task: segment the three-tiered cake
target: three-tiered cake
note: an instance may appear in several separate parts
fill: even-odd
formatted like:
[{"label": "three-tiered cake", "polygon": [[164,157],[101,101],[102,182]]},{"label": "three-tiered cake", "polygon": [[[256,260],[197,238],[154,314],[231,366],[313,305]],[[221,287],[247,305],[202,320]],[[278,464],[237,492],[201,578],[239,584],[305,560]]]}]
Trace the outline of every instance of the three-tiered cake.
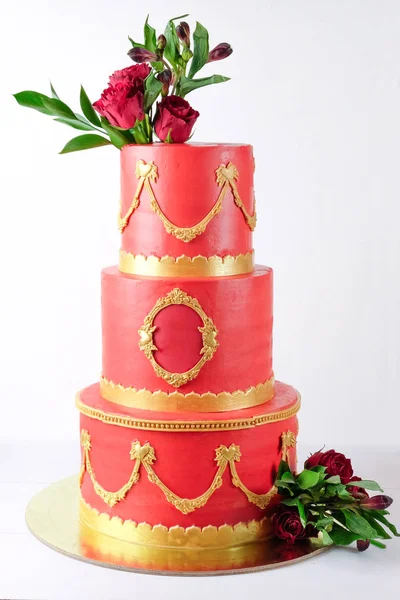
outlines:
[{"label": "three-tiered cake", "polygon": [[160,549],[176,547],[189,549],[238,547],[270,537],[269,509],[277,493],[274,482],[278,464],[283,457],[294,467],[299,397],[294,388],[274,381],[272,360],[273,290],[272,269],[254,265],[252,235],[256,222],[253,181],[254,161],[251,145],[205,144],[153,144],[125,146],[121,152],[121,203],[119,221],[122,240],[118,267],[105,268],[102,274],[103,363],[101,381],[78,393],[82,448],[80,520],[86,536],[84,542],[94,555],[105,556],[116,541]]}]

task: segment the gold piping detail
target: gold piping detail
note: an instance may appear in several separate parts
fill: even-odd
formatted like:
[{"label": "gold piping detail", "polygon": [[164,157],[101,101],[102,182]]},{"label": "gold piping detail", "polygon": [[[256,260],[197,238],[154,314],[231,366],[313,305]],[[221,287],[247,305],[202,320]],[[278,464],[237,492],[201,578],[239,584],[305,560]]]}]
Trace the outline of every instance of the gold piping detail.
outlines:
[{"label": "gold piping detail", "polygon": [[[144,353],[150,362],[156,374],[174,387],[179,387],[196,378],[204,364],[212,358],[219,344],[216,338],[218,331],[211,318],[207,316],[197,299],[190,296],[179,288],[175,288],[158,300],[154,306],[145,318],[144,323],[138,330],[140,338],[139,343],[139,347]],[[199,315],[203,322],[203,327],[197,327],[202,335],[203,346],[200,352],[201,356],[200,360],[188,371],[181,373],[173,373],[166,370],[159,365],[156,361],[153,354],[157,349],[153,341],[153,334],[157,327],[153,325],[156,315],[162,310],[172,305],[184,305],[192,309]]]},{"label": "gold piping detail", "polygon": [[216,202],[204,218],[198,223],[191,227],[179,227],[171,222],[163,212],[160,207],[154,194],[151,183],[156,181],[158,177],[158,169],[154,162],[147,163],[142,160],[137,160],[135,173],[138,180],[138,185],[131,204],[125,216],[122,216],[122,202],[121,202],[118,220],[119,230],[122,234],[129,222],[130,218],[139,205],[141,192],[145,186],[150,199],[150,206],[153,211],[161,220],[167,232],[173,235],[178,239],[184,242],[190,242],[196,237],[204,232],[209,223],[221,210],[223,201],[229,188],[231,189],[234,201],[236,205],[241,211],[249,228],[253,231],[256,225],[255,199],[254,202],[254,212],[251,216],[246,209],[239,195],[236,184],[239,177],[238,169],[230,161],[227,165],[221,164],[216,170],[216,181],[220,191]]},{"label": "gold piping detail", "polygon": [[247,429],[268,424],[269,423],[288,419],[296,415],[300,408],[301,400],[298,392],[296,403],[290,408],[257,416],[243,419],[238,419],[219,421],[213,420],[193,421],[171,420],[160,420],[140,419],[125,415],[111,413],[90,407],[83,403],[78,392],[76,396],[76,406],[81,413],[86,416],[101,421],[106,424],[141,430],[161,430],[167,432],[187,432],[233,430],[238,430]]},{"label": "gold piping detail", "polygon": [[105,513],[101,513],[87,504],[84,499],[80,497],[79,520],[83,525],[117,540],[134,544],[157,547],[202,548],[214,548],[234,546],[265,540],[271,535],[271,524],[269,518],[264,517],[260,520],[253,520],[247,523],[243,522],[232,525],[225,524],[219,527],[209,525],[201,528],[194,526],[184,528],[178,525],[168,528],[160,524],[152,526],[146,523],[137,523],[131,520],[123,520],[116,516],[112,517]]},{"label": "gold piping detail", "polygon": [[121,249],[119,255],[119,270],[125,273],[144,276],[173,277],[203,277],[232,276],[249,273],[254,270],[254,251],[234,256],[229,255],[224,257],[216,256],[206,257],[202,256],[190,257],[183,255],[178,257],[164,256],[160,258],[155,256],[134,255]]},{"label": "gold piping detail", "polygon": [[176,391],[169,393],[158,390],[154,392],[144,389],[138,390],[132,387],[125,387],[104,377],[100,378],[100,393],[103,398],[116,404],[133,408],[166,412],[222,412],[253,407],[268,401],[274,396],[274,377],[272,376],[268,381],[249,388],[245,391],[221,392],[217,394],[210,392],[200,394],[193,392],[185,394]]},{"label": "gold piping detail", "polygon": [[[80,474],[80,483],[82,484],[84,472],[87,471],[93,484],[95,493],[109,506],[113,507],[124,498],[134,485],[138,483],[140,476],[139,472],[142,465],[146,471],[149,481],[157,485],[164,494],[167,501],[183,514],[188,514],[205,505],[216,490],[222,486],[223,482],[222,478],[229,464],[233,484],[243,492],[249,501],[261,509],[265,509],[278,491],[274,484],[266,494],[257,494],[249,490],[242,482],[237,472],[235,463],[240,461],[241,457],[240,447],[234,444],[227,447],[221,444],[215,451],[215,460],[218,467],[210,487],[201,495],[193,499],[182,498],[169,489],[161,480],[154,471],[153,464],[156,460],[155,450],[147,441],[143,446],[136,440],[132,442],[130,452],[131,461],[135,461],[133,469],[128,481],[119,490],[112,492],[104,489],[97,481],[91,463],[90,457],[91,443],[90,436],[87,430],[82,430],[81,435],[82,457],[82,464]],[[281,451],[283,460],[288,460],[289,448],[295,446],[296,440],[294,432],[288,431],[281,434]]]}]

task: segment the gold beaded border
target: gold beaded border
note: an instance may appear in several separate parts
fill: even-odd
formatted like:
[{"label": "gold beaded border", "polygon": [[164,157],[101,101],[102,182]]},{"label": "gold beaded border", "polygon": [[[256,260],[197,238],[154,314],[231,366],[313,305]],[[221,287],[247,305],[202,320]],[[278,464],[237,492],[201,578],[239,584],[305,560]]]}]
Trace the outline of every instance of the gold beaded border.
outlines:
[{"label": "gold beaded border", "polygon": [[129,274],[144,276],[173,277],[209,277],[232,276],[250,273],[254,270],[254,251],[233,256],[229,255],[222,257],[217,255],[206,257],[199,255],[194,257],[190,257],[183,255],[178,257],[166,256],[161,257],[153,256],[136,255],[121,249],[119,255],[119,271]]},{"label": "gold beaded border", "polygon": [[132,387],[125,387],[104,377],[100,378],[100,393],[103,398],[118,405],[145,410],[152,410],[164,412],[225,412],[231,410],[253,407],[271,400],[274,395],[274,376],[266,381],[243,391],[239,390],[232,392],[221,392],[217,394],[211,392],[200,394],[193,392],[185,394],[177,391],[169,393],[158,390],[154,392],[144,389],[138,390]]},{"label": "gold beaded border", "polygon": [[79,521],[85,527],[119,541],[146,546],[154,547],[205,548],[218,548],[236,546],[265,540],[271,536],[271,524],[269,518],[264,517],[260,520],[253,520],[247,523],[243,522],[232,525],[225,524],[219,527],[209,525],[202,528],[194,526],[184,528],[177,525],[169,528],[160,524],[152,526],[146,523],[137,523],[131,520],[125,520],[102,513],[93,508],[81,497],[79,507]]},{"label": "gold beaded border", "polygon": [[297,391],[297,399],[294,405],[287,409],[269,413],[246,419],[238,419],[222,421],[209,420],[201,421],[187,421],[136,419],[132,417],[105,412],[101,410],[87,406],[82,400],[80,392],[76,396],[76,406],[80,412],[86,416],[102,421],[104,423],[129,428],[141,430],[158,430],[176,432],[210,431],[233,430],[247,429],[291,418],[300,410],[301,401],[300,395]]}]

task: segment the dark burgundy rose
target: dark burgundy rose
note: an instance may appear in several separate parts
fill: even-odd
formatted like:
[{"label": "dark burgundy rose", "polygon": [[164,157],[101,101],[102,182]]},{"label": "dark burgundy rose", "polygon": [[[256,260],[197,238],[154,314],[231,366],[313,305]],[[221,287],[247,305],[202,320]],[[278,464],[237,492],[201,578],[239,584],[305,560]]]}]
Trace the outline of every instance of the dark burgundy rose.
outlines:
[{"label": "dark burgundy rose", "polygon": [[[360,487],[356,485],[352,486],[347,486],[347,491],[351,494],[357,499],[367,498],[369,495],[367,491],[363,488]],[[349,483],[354,482],[361,481],[361,477],[353,476],[349,481]]]},{"label": "dark burgundy rose", "polygon": [[358,551],[362,552],[366,550],[367,550],[370,545],[370,541],[368,540],[357,540],[357,547]]},{"label": "dark burgundy rose", "polygon": [[372,497],[366,498],[361,500],[360,505],[359,503],[360,508],[369,509],[380,510],[384,510],[388,508],[393,502],[392,498],[386,495],[377,495]]},{"label": "dark burgundy rose", "polygon": [[350,481],[353,475],[353,468],[350,459],[346,458],[343,454],[332,449],[325,452],[320,451],[310,456],[306,461],[304,465],[306,469],[310,469],[313,467],[318,465],[326,467],[326,473],[330,476],[338,475],[341,479],[342,483],[346,484]]},{"label": "dark burgundy rose", "polygon": [[144,80],[148,75],[151,69],[146,65],[136,65],[114,72],[110,77],[109,86],[103,92],[100,99],[93,104],[93,106],[99,114],[107,118],[111,125],[117,127],[124,129],[131,129],[135,124],[136,120],[140,121],[144,119],[143,101],[144,95]]},{"label": "dark burgundy rose", "polygon": [[138,63],[153,62],[158,60],[158,55],[150,51],[145,48],[135,47],[129,50],[128,55],[134,62]]},{"label": "dark burgundy rose", "polygon": [[180,22],[178,26],[176,28],[176,32],[178,37],[183,43],[186,47],[190,47],[190,28],[187,22]]},{"label": "dark burgundy rose", "polygon": [[207,63],[225,59],[232,54],[233,50],[230,44],[226,43],[220,43],[212,50],[209,53]]},{"label": "dark burgundy rose", "polygon": [[161,141],[165,141],[169,136],[172,142],[177,143],[183,143],[187,141],[191,135],[192,129],[196,121],[199,116],[199,112],[193,109],[188,102],[179,96],[172,95],[164,97],[157,105],[157,109],[154,121],[154,128],[157,135]]},{"label": "dark burgundy rose", "polygon": [[279,505],[271,518],[272,527],[275,535],[280,538],[285,540],[289,543],[292,544],[299,540],[305,539],[307,535],[306,529],[302,526],[297,509],[283,505]]}]

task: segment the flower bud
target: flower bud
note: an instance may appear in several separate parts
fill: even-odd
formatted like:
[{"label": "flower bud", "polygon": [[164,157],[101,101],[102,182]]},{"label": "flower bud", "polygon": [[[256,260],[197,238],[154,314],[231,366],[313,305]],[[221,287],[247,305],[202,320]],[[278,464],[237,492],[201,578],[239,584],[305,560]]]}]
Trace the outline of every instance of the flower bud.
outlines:
[{"label": "flower bud", "polygon": [[363,499],[359,504],[360,508],[370,509],[377,510],[384,510],[389,507],[393,503],[393,499],[386,495],[378,495],[372,497]]},{"label": "flower bud", "polygon": [[165,70],[157,74],[156,78],[163,84],[163,87],[161,92],[162,96],[166,96],[168,93],[169,87],[172,81],[172,72],[168,69]]},{"label": "flower bud", "polygon": [[367,550],[370,545],[370,541],[368,540],[357,540],[357,550],[361,552]]},{"label": "flower bud", "polygon": [[176,28],[176,32],[178,37],[186,47],[190,47],[190,28],[187,22],[181,22],[178,24]]},{"label": "flower bud", "polygon": [[167,40],[166,39],[165,35],[162,34],[158,36],[157,41],[157,50],[163,51],[165,49]]},{"label": "flower bud", "polygon": [[151,52],[145,48],[135,47],[128,51],[128,55],[133,61],[137,63],[141,63],[157,61],[159,59],[155,53]]},{"label": "flower bud", "polygon": [[211,62],[221,60],[226,58],[232,54],[233,50],[230,44],[226,43],[220,43],[212,50],[209,53],[207,63]]}]

